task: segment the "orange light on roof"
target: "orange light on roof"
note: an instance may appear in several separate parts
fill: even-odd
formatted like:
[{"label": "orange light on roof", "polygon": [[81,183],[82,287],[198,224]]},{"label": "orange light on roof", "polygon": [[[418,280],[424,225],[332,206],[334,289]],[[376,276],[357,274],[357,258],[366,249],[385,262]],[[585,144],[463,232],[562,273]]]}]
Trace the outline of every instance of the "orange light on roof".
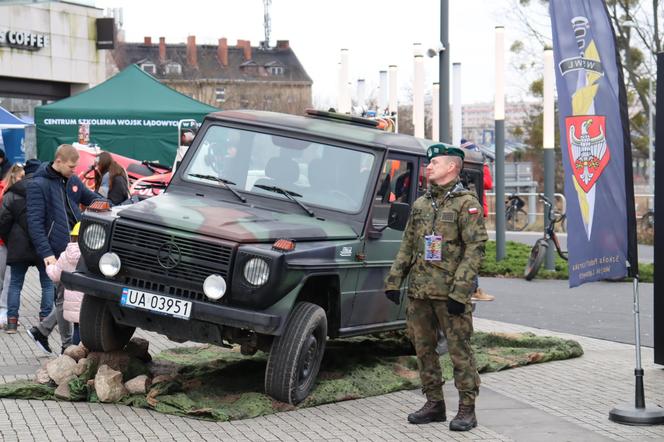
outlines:
[{"label": "orange light on roof", "polygon": [[291,251],[294,250],[295,246],[295,242],[292,240],[284,239],[280,239],[276,241],[275,241],[272,247],[275,250],[287,251]]},{"label": "orange light on roof", "polygon": [[111,211],[110,210],[110,205],[108,201],[103,201],[97,200],[88,206],[88,210],[95,212]]}]

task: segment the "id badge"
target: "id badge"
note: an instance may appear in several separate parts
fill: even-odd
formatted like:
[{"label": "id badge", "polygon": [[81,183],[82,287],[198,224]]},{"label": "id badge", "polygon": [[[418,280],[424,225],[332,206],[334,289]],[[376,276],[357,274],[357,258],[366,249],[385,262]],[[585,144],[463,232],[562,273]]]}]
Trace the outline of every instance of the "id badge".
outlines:
[{"label": "id badge", "polygon": [[425,235],[425,255],[424,257],[425,261],[441,261],[442,255],[442,236],[438,235]]}]

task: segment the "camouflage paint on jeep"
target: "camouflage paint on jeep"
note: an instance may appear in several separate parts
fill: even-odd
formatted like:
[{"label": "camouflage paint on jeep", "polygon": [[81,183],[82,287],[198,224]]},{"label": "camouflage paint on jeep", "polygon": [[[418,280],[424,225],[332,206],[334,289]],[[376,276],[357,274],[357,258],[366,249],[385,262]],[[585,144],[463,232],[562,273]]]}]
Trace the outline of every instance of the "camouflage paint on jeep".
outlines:
[{"label": "camouflage paint on jeep", "polygon": [[[228,202],[214,198],[205,198],[194,195],[188,195],[177,192],[167,192],[160,196],[149,199],[119,212],[120,217],[153,224],[161,225],[185,232],[222,238],[242,243],[273,241],[280,238],[302,240],[325,239],[357,238],[359,234],[341,222],[310,217],[305,214],[272,211],[262,208]],[[290,209],[290,202],[284,201],[285,208]],[[218,192],[226,192],[221,188]]]}]

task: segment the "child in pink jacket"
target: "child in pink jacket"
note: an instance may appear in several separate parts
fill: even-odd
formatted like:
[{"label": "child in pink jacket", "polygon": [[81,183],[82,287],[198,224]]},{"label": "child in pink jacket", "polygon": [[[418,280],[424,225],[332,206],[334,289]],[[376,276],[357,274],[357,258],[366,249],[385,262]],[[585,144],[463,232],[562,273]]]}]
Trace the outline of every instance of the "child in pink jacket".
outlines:
[{"label": "child in pink jacket", "polygon": [[[50,279],[56,284],[60,284],[60,280],[62,271],[73,272],[76,268],[80,255],[80,250],[77,241],[80,222],[75,225],[71,233],[71,241],[67,246],[64,252],[61,253],[56,263],[47,266],[46,271]],[[72,336],[72,345],[78,345],[80,341],[79,326],[80,308],[84,294],[82,292],[64,289],[63,315],[65,320],[71,322],[74,328]]]}]

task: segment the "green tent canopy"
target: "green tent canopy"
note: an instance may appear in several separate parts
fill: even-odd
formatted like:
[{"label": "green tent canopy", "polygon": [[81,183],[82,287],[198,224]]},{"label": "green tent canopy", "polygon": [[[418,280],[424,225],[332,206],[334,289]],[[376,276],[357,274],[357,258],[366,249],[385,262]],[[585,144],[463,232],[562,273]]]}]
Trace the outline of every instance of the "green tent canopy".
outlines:
[{"label": "green tent canopy", "polygon": [[90,142],[99,145],[101,149],[139,160],[150,160],[169,165],[173,163],[178,145],[177,124],[180,119],[194,119],[201,122],[205,115],[219,110],[195,100],[164,85],[135,65],[131,65],[118,74],[93,88],[71,97],[35,108],[35,123],[37,127],[37,154],[42,161],[52,160],[56,148],[61,144],[78,142],[78,130],[81,123],[89,122]]}]

